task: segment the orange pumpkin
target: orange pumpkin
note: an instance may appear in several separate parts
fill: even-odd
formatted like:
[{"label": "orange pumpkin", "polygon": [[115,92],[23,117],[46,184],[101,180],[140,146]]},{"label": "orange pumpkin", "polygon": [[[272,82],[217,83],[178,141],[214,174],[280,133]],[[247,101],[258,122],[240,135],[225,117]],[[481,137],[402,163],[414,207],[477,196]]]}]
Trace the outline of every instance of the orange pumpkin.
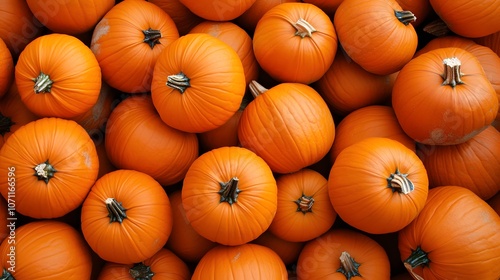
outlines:
[{"label": "orange pumpkin", "polygon": [[166,47],[159,56],[154,69],[151,91],[152,100],[163,121],[171,127],[187,132],[200,133],[219,127],[229,120],[239,108],[246,90],[246,85],[243,65],[236,51],[221,40],[205,33],[186,34]]},{"label": "orange pumpkin", "polygon": [[228,21],[232,20],[236,18],[246,11],[256,0],[240,0],[236,1],[232,0],[219,0],[215,1],[211,0],[207,1],[189,0],[179,0],[182,4],[186,6],[189,10],[198,16],[204,19],[214,21]]},{"label": "orange pumpkin", "polygon": [[488,47],[492,50],[498,55],[500,56],[500,31],[488,35],[476,38],[473,38],[474,41],[479,44]]},{"label": "orange pumpkin", "polygon": [[198,24],[204,21],[204,19],[198,16],[193,13],[183,4],[178,0],[147,0],[156,5],[165,11],[166,13],[170,15],[176,26],[180,36],[188,34],[191,29]]},{"label": "orange pumpkin", "polygon": [[304,3],[308,3],[313,4],[320,8],[321,9],[328,15],[332,18],[333,18],[336,11],[338,7],[342,2],[344,0],[303,0]]},{"label": "orange pumpkin", "polygon": [[[11,208],[11,209],[15,208],[15,202],[14,204],[12,200],[11,201],[10,200],[11,204],[10,206],[14,206],[14,207],[10,207],[9,207],[8,202],[8,200],[6,200],[2,197],[0,197],[0,218],[2,222],[1,223],[2,228],[0,228],[0,243],[9,236],[10,236],[11,232],[11,231],[8,226],[11,218],[9,215],[9,208]],[[15,231],[12,231],[13,236],[15,233]],[[7,178],[7,181],[8,179],[13,177],[12,176]]]},{"label": "orange pumpkin", "polygon": [[441,186],[429,190],[427,203],[416,219],[399,232],[398,240],[401,259],[414,278],[419,280],[450,279],[497,279],[500,275],[500,249],[500,238],[498,238],[500,230],[500,216],[483,200],[466,188],[455,186]]},{"label": "orange pumpkin", "polygon": [[9,137],[0,150],[0,164],[2,177],[7,178],[8,172],[15,174],[15,186],[9,185],[6,179],[0,182],[0,191],[3,197],[7,199],[14,193],[17,201],[16,210],[23,215],[38,219],[43,218],[52,218],[61,217],[80,206],[96,180],[99,169],[99,163],[94,143],[85,130],[74,121],[57,118],[41,118],[22,126]]},{"label": "orange pumpkin", "polygon": [[293,2],[301,2],[298,0],[255,0],[255,2],[241,15],[236,18],[235,21],[238,25],[244,29],[250,34],[254,34],[255,28],[258,22],[265,13],[270,9],[277,5],[282,3]]},{"label": "orange pumpkin", "polygon": [[395,232],[408,225],[418,214],[422,209],[426,201],[428,190],[428,178],[424,165],[415,153],[399,142],[388,138],[378,137],[370,137],[352,144],[341,151],[332,166],[328,180],[329,193],[331,202],[335,210],[343,221],[356,228],[369,233],[376,234]]},{"label": "orange pumpkin", "polygon": [[267,11],[258,22],[253,37],[253,45],[255,56],[263,70],[274,79],[281,82],[293,82],[309,84],[320,79],[330,67],[334,60],[337,49],[337,36],[332,22],[326,13],[313,4],[295,2],[293,3],[283,3],[276,6]]},{"label": "orange pumpkin", "polygon": [[420,0],[416,1],[412,0],[396,0],[403,10],[411,11],[415,16],[416,18],[412,23],[412,25],[416,27],[420,26],[423,22],[425,22],[432,16],[434,12],[432,8],[429,0]]},{"label": "orange pumpkin", "polygon": [[300,253],[306,242],[295,242],[287,241],[274,235],[268,230],[267,230],[258,237],[258,238],[252,241],[252,243],[268,247],[278,254],[282,260],[286,265],[290,265],[295,264],[297,260]]},{"label": "orange pumpkin", "polygon": [[15,68],[15,81],[20,95],[27,108],[40,117],[50,117],[71,118],[84,113],[95,105],[99,96],[101,85],[101,70],[95,56],[89,48],[76,37],[64,34],[53,33],[41,36],[29,43],[20,55]]},{"label": "orange pumpkin", "polygon": [[5,95],[5,94],[9,89],[14,80],[14,62],[11,53],[4,41],[0,38],[0,65],[3,65],[0,69],[0,98]]},{"label": "orange pumpkin", "polygon": [[275,215],[277,208],[277,189],[276,182],[271,170],[265,161],[249,150],[241,147],[222,147],[204,153],[192,163],[184,179],[182,187],[182,202],[187,218],[194,230],[207,239],[225,245],[240,245],[254,240],[268,228]]},{"label": "orange pumpkin", "polygon": [[172,214],[170,202],[167,194],[160,184],[147,174],[138,171],[120,169],[106,174],[97,180],[83,203],[81,213],[81,229],[85,239],[90,246],[103,260],[123,264],[128,264],[141,262],[155,255],[166,243],[172,229]]}]

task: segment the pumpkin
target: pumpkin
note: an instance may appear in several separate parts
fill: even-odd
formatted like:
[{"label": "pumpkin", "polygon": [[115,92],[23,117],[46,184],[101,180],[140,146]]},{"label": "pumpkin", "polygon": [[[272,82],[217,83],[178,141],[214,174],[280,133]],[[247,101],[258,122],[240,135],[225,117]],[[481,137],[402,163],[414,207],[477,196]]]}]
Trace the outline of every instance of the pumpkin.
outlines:
[{"label": "pumpkin", "polygon": [[416,19],[413,13],[410,11],[403,10],[396,0],[344,0],[337,9],[334,16],[334,25],[338,36],[339,42],[349,57],[367,71],[375,74],[386,75],[399,71],[407,62],[411,60],[417,48],[418,40],[416,31],[411,23]]},{"label": "pumpkin", "polygon": [[240,0],[236,1],[232,0],[216,0],[202,1],[202,2],[195,0],[179,0],[182,4],[188,8],[191,12],[202,18],[206,20],[217,21],[228,21],[232,20],[236,18],[245,12],[256,0]]},{"label": "pumpkin", "polygon": [[479,61],[473,54],[461,48],[451,47],[431,50],[416,57],[406,64],[399,73],[394,83],[392,94],[392,105],[401,126],[408,135],[418,142],[433,145],[446,145],[463,143],[470,139],[491,124],[498,112],[498,98]]},{"label": "pumpkin", "polygon": [[299,256],[297,263],[297,273],[298,279],[327,279],[338,280],[362,278],[365,279],[389,279],[390,275],[390,265],[388,257],[382,246],[365,234],[351,229],[344,229],[343,228],[330,230],[319,237],[306,243]]},{"label": "pumpkin", "polygon": [[429,0],[421,0],[417,1],[409,0],[396,0],[403,10],[407,10],[412,12],[415,16],[416,18],[411,24],[416,27],[420,27],[422,23],[426,22],[429,18],[434,15],[434,12],[432,8]]},{"label": "pumpkin", "polygon": [[177,190],[169,194],[169,198],[171,203],[173,222],[172,231],[165,246],[167,248],[184,261],[190,263],[195,263],[199,261],[206,252],[218,244],[205,238],[199,234],[194,230],[186,216],[186,213],[183,206],[181,190]]},{"label": "pumpkin", "polygon": [[101,70],[93,53],[85,44],[75,37],[70,35],[53,33],[41,36],[29,43],[20,55],[15,68],[15,81],[20,95],[27,108],[40,117],[50,117],[71,118],[82,114],[92,108],[98,100],[101,87]]},{"label": "pumpkin", "polygon": [[342,51],[338,51],[334,60],[331,66],[326,72],[313,86],[321,95],[327,103],[335,115],[343,117],[356,110],[371,105],[382,105],[390,97],[395,77],[394,75],[378,75],[367,71],[349,57]]},{"label": "pumpkin", "polygon": [[151,88],[151,81],[156,60],[163,49],[179,37],[178,29],[171,17],[159,7],[146,1],[123,1],[112,7],[98,23],[94,29],[90,47],[101,67],[104,81],[114,88],[127,93],[137,93],[148,92]]},{"label": "pumpkin", "polygon": [[0,70],[0,98],[5,95],[5,94],[9,89],[14,79],[14,62],[10,51],[4,41],[0,37],[0,64],[2,67]]},{"label": "pumpkin", "polygon": [[475,38],[489,35],[500,31],[500,18],[497,16],[500,11],[500,7],[495,0],[475,0],[471,1],[459,0],[455,1],[441,0],[430,0],[430,3],[434,11],[446,24],[451,31],[461,36],[471,38]]},{"label": "pumpkin", "polygon": [[8,185],[7,180],[0,181],[0,192],[6,200],[15,193],[17,203],[16,209],[20,214],[38,219],[43,218],[52,218],[61,217],[80,206],[96,180],[99,169],[99,163],[94,143],[85,130],[74,121],[58,118],[41,118],[26,124],[18,129],[9,137],[0,150],[0,164],[2,177],[7,178],[8,171],[15,174],[15,187]]},{"label": "pumpkin", "polygon": [[195,231],[209,240],[225,245],[240,245],[252,241],[267,230],[276,213],[277,207],[277,188],[275,179],[271,170],[264,160],[248,149],[239,147],[222,147],[207,152],[198,157],[191,165],[184,179],[182,187],[182,202],[187,219]]},{"label": "pumpkin", "polygon": [[337,36],[332,22],[326,13],[313,4],[297,2],[293,3],[282,3],[270,9],[262,16],[257,25],[253,37],[253,45],[255,56],[262,69],[274,79],[281,82],[292,82],[309,84],[321,78],[333,63],[337,49]]},{"label": "pumpkin", "polygon": [[258,22],[261,18],[267,11],[273,7],[282,3],[293,2],[301,2],[298,0],[256,0],[244,13],[237,17],[234,21],[239,26],[246,30],[250,34],[254,34],[255,28]]},{"label": "pumpkin", "polygon": [[500,217],[500,191],[499,191],[492,197],[486,201],[495,211]]},{"label": "pumpkin", "polygon": [[252,243],[268,247],[278,254],[286,266],[295,264],[302,249],[306,242],[295,242],[287,241],[272,234],[270,230],[267,230],[263,233],[256,239],[251,242]]},{"label": "pumpkin", "polygon": [[476,38],[473,38],[474,41],[479,44],[488,47],[498,55],[500,56],[500,31],[488,35]]},{"label": "pumpkin", "polygon": [[[15,239],[4,239],[0,246],[2,269],[2,278],[7,279],[71,279],[75,280],[90,279],[92,268],[92,260],[90,251],[81,234],[76,229],[65,223],[52,220],[41,220],[27,223],[22,225],[15,229]],[[15,221],[12,227],[15,227]]]},{"label": "pumpkin", "polygon": [[198,16],[193,13],[184,5],[178,0],[147,0],[156,5],[162,9],[168,14],[170,15],[176,26],[180,36],[188,34],[191,29],[198,24],[204,21],[204,19]]},{"label": "pumpkin", "polygon": [[277,178],[278,194],[278,207],[274,218],[269,228],[270,232],[282,239],[293,242],[303,242],[311,240],[321,235],[329,230],[334,224],[337,214],[334,210],[330,201],[328,190],[328,184],[327,179],[317,172],[310,169],[306,168],[296,172],[282,175]]},{"label": "pumpkin", "polygon": [[184,262],[172,252],[166,248],[162,248],[155,254],[151,257],[141,262],[133,264],[121,264],[109,262],[105,263],[96,280],[129,280],[134,279],[138,280],[143,279],[160,279],[183,280],[189,280],[191,273],[186,263]]},{"label": "pumpkin", "polygon": [[483,200],[468,189],[458,186],[441,186],[429,190],[428,199],[424,208],[415,220],[399,232],[398,241],[401,259],[405,266],[415,279],[424,279],[428,280],[439,279],[498,279],[500,275],[500,249],[500,240],[498,236],[500,229],[500,216]]},{"label": "pumpkin", "polygon": [[172,229],[172,214],[171,205],[167,194],[160,184],[150,176],[140,171],[119,169],[108,173],[97,180],[82,205],[81,216],[81,229],[85,239],[92,249],[105,261],[123,264],[128,264],[141,262],[155,255],[166,243]]},{"label": "pumpkin", "polygon": [[84,33],[94,28],[97,23],[104,15],[104,14],[114,6],[116,0],[102,0],[91,2],[80,0],[52,0],[46,1],[30,0],[26,0],[27,4],[34,15],[41,23],[53,32],[57,33],[70,34],[74,35]]},{"label": "pumpkin", "polygon": [[253,151],[258,155],[263,158],[274,172],[283,174],[294,172],[318,162],[327,154],[333,143],[335,135],[335,126],[333,117],[326,103],[316,90],[307,85],[299,83],[282,83],[267,89],[255,81],[250,84],[252,94],[254,98],[246,107],[240,119],[238,130],[238,136],[242,146]]},{"label": "pumpkin", "polygon": [[341,151],[332,166],[328,180],[328,186],[331,203],[341,219],[350,225],[365,232],[373,234],[379,234],[395,232],[408,225],[418,214],[422,209],[426,201],[428,190],[428,177],[423,163],[414,152],[396,140],[382,137],[370,137],[352,144]]},{"label": "pumpkin", "polygon": [[416,142],[404,132],[399,124],[393,109],[389,106],[383,105],[371,105],[356,110],[350,113],[339,122],[336,128],[336,135],[330,153],[331,160],[333,163],[341,151],[345,148],[361,140],[371,137],[386,137],[398,141],[413,151],[416,151]]},{"label": "pumpkin", "polygon": [[222,125],[230,119],[239,108],[246,90],[246,85],[243,65],[235,50],[221,40],[211,35],[204,33],[194,33],[183,36],[166,47],[158,57],[154,70],[151,91],[152,100],[163,121],[171,127],[188,132],[199,133],[214,129]]},{"label": "pumpkin", "polygon": [[488,200],[500,190],[500,173],[497,171],[500,170],[500,132],[491,126],[490,126],[469,140],[463,143],[454,145],[435,146],[431,145],[418,145],[418,154],[424,165],[427,171],[430,185],[430,188],[445,185],[455,185],[464,187],[469,189],[484,200]]},{"label": "pumpkin", "polygon": [[234,23],[228,21],[224,22],[204,21],[192,28],[189,33],[207,33],[221,40],[233,48],[237,53],[243,65],[245,76],[245,80],[247,84],[252,80],[258,79],[259,69],[259,65],[255,57],[253,49],[253,43],[252,39],[245,30]]},{"label": "pumpkin", "polygon": [[288,279],[286,267],[278,255],[270,249],[264,246],[249,243],[236,246],[228,246],[220,245],[211,249],[203,257],[197,264],[192,275],[192,280],[208,280],[223,279],[229,280],[264,279],[270,279],[283,280]]},{"label": "pumpkin", "polygon": [[[0,243],[9,236],[11,232],[9,228],[8,229],[9,224],[9,220],[12,219],[9,215],[9,208],[12,208],[11,209],[15,208],[15,204],[12,200],[9,202],[13,203],[9,206],[14,206],[14,207],[10,207],[9,207],[8,200],[6,200],[2,197],[0,197],[0,218],[2,222],[1,224],[2,228],[0,230]],[[16,180],[14,179],[9,179],[11,178],[15,178],[12,176],[8,176],[7,180]],[[15,214],[15,211],[11,213]],[[15,234],[14,230],[12,234]]]},{"label": "pumpkin", "polygon": [[165,124],[158,114],[149,95],[135,95],[127,98],[118,104],[111,113],[106,125],[104,141],[108,157],[113,165],[121,169],[131,169],[143,172],[151,176],[162,185],[169,186],[181,181],[184,177],[190,165],[198,156],[198,141],[195,134],[177,130]]},{"label": "pumpkin", "polygon": [[343,0],[303,0],[304,3],[308,3],[313,4],[321,9],[328,15],[329,15],[332,19],[335,13],[335,12],[340,4]]}]

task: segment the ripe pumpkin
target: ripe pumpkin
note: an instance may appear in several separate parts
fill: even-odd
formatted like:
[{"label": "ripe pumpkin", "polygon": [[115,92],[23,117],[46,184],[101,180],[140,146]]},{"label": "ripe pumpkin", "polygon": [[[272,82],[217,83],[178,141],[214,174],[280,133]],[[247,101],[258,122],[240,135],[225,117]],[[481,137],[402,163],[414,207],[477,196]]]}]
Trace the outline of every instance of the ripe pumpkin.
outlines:
[{"label": "ripe pumpkin", "polygon": [[141,262],[133,264],[122,264],[107,262],[105,264],[102,268],[96,280],[107,280],[154,279],[189,280],[191,273],[186,263],[183,261],[171,251],[165,248],[163,248],[151,257]]},{"label": "ripe pumpkin", "polygon": [[217,21],[228,21],[232,20],[236,18],[246,11],[256,0],[240,0],[236,1],[232,0],[211,0],[207,1],[189,0],[179,0],[182,4],[186,6],[189,10],[198,16],[206,20]]},{"label": "ripe pumpkin", "polygon": [[390,265],[388,257],[383,247],[374,240],[363,233],[349,229],[332,229],[319,237],[306,243],[299,256],[297,263],[297,273],[298,279],[330,279],[334,280],[355,279],[359,278],[368,279],[389,279],[390,275]]},{"label": "ripe pumpkin", "polygon": [[441,186],[429,190],[428,200],[424,208],[415,220],[399,232],[398,240],[401,259],[414,278],[427,280],[440,279],[487,279],[494,280],[500,277],[500,249],[500,239],[497,235],[500,231],[500,216],[483,200],[466,188],[455,186]]},{"label": "ripe pumpkin", "polygon": [[488,47],[492,50],[498,55],[500,56],[500,31],[488,35],[477,38],[473,38],[474,41],[479,44]]},{"label": "ripe pumpkin", "polygon": [[[3,198],[4,197],[0,197],[0,218],[2,222],[1,222],[0,226],[2,226],[0,229],[0,243],[10,235],[9,222],[9,218],[8,211],[9,207],[8,205],[8,201]],[[10,205],[13,206],[15,205]],[[14,231],[13,234],[15,233]]]},{"label": "ripe pumpkin", "polygon": [[337,214],[333,208],[330,199],[328,191],[328,181],[319,172],[306,168],[296,172],[279,176],[276,180],[278,188],[278,207],[274,218],[268,230],[278,237],[290,242],[303,242],[311,240],[321,235],[329,230],[334,224]]},{"label": "ripe pumpkin", "polygon": [[88,3],[88,1],[80,0],[52,0],[46,1],[30,0],[26,0],[27,4],[34,15],[40,22],[54,33],[59,33],[75,35],[84,33],[94,28],[97,23],[104,15],[108,11],[114,6],[116,0],[101,0]]},{"label": "ripe pumpkin", "polygon": [[194,33],[183,36],[166,47],[159,56],[154,69],[151,91],[152,100],[163,121],[171,127],[187,132],[200,133],[219,127],[229,120],[239,108],[246,90],[246,85],[243,65],[237,53],[230,46],[214,36],[203,33]]},{"label": "ripe pumpkin", "polygon": [[367,71],[375,74],[386,75],[399,71],[407,62],[411,60],[417,48],[418,40],[416,31],[411,23],[416,19],[412,12],[403,10],[396,0],[344,0],[337,9],[334,16],[334,25],[338,36],[339,42],[349,57]]},{"label": "ripe pumpkin", "polygon": [[192,163],[184,179],[182,187],[182,202],[187,218],[194,230],[207,239],[225,245],[240,245],[254,240],[268,228],[275,215],[277,208],[277,189],[276,182],[271,170],[265,161],[250,150],[239,147],[222,147],[204,153]]},{"label": "ripe pumpkin", "polygon": [[283,280],[288,279],[286,267],[278,255],[273,251],[267,247],[251,243],[234,246],[228,246],[220,245],[211,249],[203,257],[197,264],[192,276],[191,280],[215,280],[222,279],[231,280],[262,279],[270,279]]},{"label": "ripe pumpkin", "polygon": [[7,199],[14,191],[17,203],[16,210],[23,215],[38,219],[61,217],[80,206],[96,180],[99,169],[99,163],[94,143],[85,130],[74,121],[58,118],[41,118],[22,126],[9,137],[0,150],[0,170],[3,178],[7,178],[8,171],[15,173],[15,188],[8,184],[7,180],[0,181],[0,191],[3,197]]},{"label": "ripe pumpkin", "polygon": [[329,15],[332,19],[338,7],[341,3],[344,0],[303,0],[304,3],[308,3],[313,4],[321,9],[328,15]]},{"label": "ripe pumpkin", "polygon": [[14,80],[14,62],[10,51],[4,41],[0,37],[0,65],[3,65],[0,69],[0,98],[6,94]]},{"label": "ripe pumpkin", "polygon": [[250,88],[254,99],[246,107],[241,117],[238,129],[238,136],[242,146],[251,150],[264,159],[274,172],[283,174],[294,172],[320,161],[327,154],[331,147],[335,136],[335,127],[332,115],[326,103],[319,94],[310,86],[299,83],[281,83],[268,90],[255,81],[251,81]]},{"label": "ripe pumpkin", "polygon": [[422,209],[426,201],[428,190],[428,177],[423,163],[414,152],[396,140],[380,137],[370,137],[352,144],[341,151],[332,166],[328,180],[329,193],[331,202],[335,210],[343,221],[356,228],[368,233],[377,234],[396,232],[410,223]]},{"label": "ripe pumpkin", "polygon": [[396,78],[392,93],[392,105],[401,126],[408,135],[418,142],[433,145],[446,145],[462,143],[470,139],[491,124],[497,115],[499,104],[497,96],[480,63],[474,55],[461,48],[451,47],[431,50],[416,57],[405,65]]},{"label": "ripe pumpkin", "polygon": [[104,81],[114,88],[127,93],[141,93],[150,91],[154,66],[159,55],[163,49],[179,37],[179,33],[173,20],[166,12],[159,7],[146,1],[123,1],[112,7],[99,22],[94,29],[90,47],[101,67]]},{"label": "ripe pumpkin", "polygon": [[254,34],[255,28],[258,22],[263,15],[269,10],[275,6],[282,3],[293,2],[301,2],[298,0],[255,0],[255,2],[241,15],[234,20],[237,24],[239,26],[246,30],[250,34]]},{"label": "ripe pumpkin", "polygon": [[83,203],[81,213],[81,229],[85,239],[90,246],[103,260],[123,264],[127,264],[141,262],[155,255],[166,243],[172,229],[172,214],[170,202],[167,194],[160,184],[147,174],[138,171],[120,169],[106,174],[97,180]]},{"label": "ripe pumpkin", "polygon": [[179,182],[183,179],[190,165],[198,156],[198,141],[195,134],[177,130],[165,124],[158,114],[149,95],[133,95],[124,100],[116,106],[111,113],[106,125],[105,136],[104,140],[108,157],[113,165],[121,169],[133,169],[150,175],[162,185],[169,186]]},{"label": "ripe pumpkin", "polygon": [[290,265],[295,264],[301,251],[305,244],[305,242],[293,242],[282,239],[273,234],[268,230],[267,230],[258,237],[258,238],[252,241],[252,243],[268,247],[278,254],[284,263],[286,265]]},{"label": "ripe pumpkin", "polygon": [[191,29],[198,24],[206,20],[198,16],[193,13],[184,5],[178,0],[147,0],[156,5],[165,11],[166,13],[170,15],[176,26],[180,36],[188,34]]},{"label": "ripe pumpkin", "polygon": [[262,69],[274,79],[281,82],[292,82],[310,84],[321,78],[330,67],[334,60],[337,49],[337,36],[333,24],[328,15],[315,5],[300,2],[282,3],[270,9],[262,16],[257,25],[253,37],[253,45],[255,56]]},{"label": "ripe pumpkin", "polygon": [[20,96],[30,111],[41,117],[50,117],[71,118],[84,113],[94,106],[98,99],[101,86],[101,69],[92,51],[76,37],[64,34],[53,33],[41,36],[29,43],[20,55],[15,68],[15,80]]},{"label": "ripe pumpkin", "polygon": [[[52,220],[40,220],[30,222],[22,225],[15,229],[15,239],[5,239],[0,246],[1,255],[0,259],[3,269],[2,278],[7,279],[70,279],[75,280],[90,279],[92,268],[92,260],[90,251],[81,234],[76,229],[65,223]],[[11,241],[15,240],[15,244]],[[10,256],[14,253],[14,257]]]}]

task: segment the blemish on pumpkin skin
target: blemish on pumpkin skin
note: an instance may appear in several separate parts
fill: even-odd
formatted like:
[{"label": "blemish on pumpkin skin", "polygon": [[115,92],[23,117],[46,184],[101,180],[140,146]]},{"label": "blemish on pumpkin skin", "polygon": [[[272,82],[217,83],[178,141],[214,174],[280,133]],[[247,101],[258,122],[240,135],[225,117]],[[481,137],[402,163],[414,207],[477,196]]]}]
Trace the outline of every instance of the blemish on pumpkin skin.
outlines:
[{"label": "blemish on pumpkin skin", "polygon": [[86,151],[82,153],[82,157],[83,156],[85,160],[84,159],[85,165],[89,168],[91,168],[92,162],[91,158],[88,152]]},{"label": "blemish on pumpkin skin", "polygon": [[232,258],[232,262],[236,262],[239,258],[241,253],[239,252]]},{"label": "blemish on pumpkin skin", "polygon": [[108,34],[109,32],[110,27],[107,19],[102,19],[97,25],[94,30],[92,37],[91,43],[91,47],[90,47],[92,51],[95,55],[99,54],[100,50],[100,44],[98,43],[101,37]]}]

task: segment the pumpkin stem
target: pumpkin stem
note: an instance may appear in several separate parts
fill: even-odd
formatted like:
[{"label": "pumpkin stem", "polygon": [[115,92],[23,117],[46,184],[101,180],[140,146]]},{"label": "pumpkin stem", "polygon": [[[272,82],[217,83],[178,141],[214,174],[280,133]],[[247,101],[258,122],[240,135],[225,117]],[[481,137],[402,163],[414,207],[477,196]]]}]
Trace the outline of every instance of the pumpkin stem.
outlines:
[{"label": "pumpkin stem", "polygon": [[48,93],[52,90],[51,89],[53,82],[48,75],[42,72],[41,72],[38,77],[34,78],[33,81],[35,82],[34,87],[34,91],[36,94],[41,93]]},{"label": "pumpkin stem", "polygon": [[156,44],[160,44],[160,41],[159,41],[162,36],[160,30],[157,30],[149,28],[146,30],[142,30],[143,34],[144,34],[144,38],[143,42],[147,43],[151,48],[152,50]]},{"label": "pumpkin stem", "polygon": [[147,266],[142,263],[138,263],[133,266],[129,271],[129,273],[133,279],[138,280],[151,280],[155,274],[156,273],[152,272],[150,266]]},{"label": "pumpkin stem", "polygon": [[421,265],[425,266],[429,266],[428,265],[430,261],[426,252],[422,250],[420,246],[413,250],[412,251],[412,252],[408,258],[404,261],[404,265],[405,267],[414,278],[418,280],[423,280],[423,278],[415,273],[413,271],[414,268]]},{"label": "pumpkin stem", "polygon": [[0,115],[0,135],[3,136],[8,132],[10,132],[10,128],[15,124],[12,120],[11,118],[4,116],[1,112]]},{"label": "pumpkin stem", "polygon": [[343,251],[340,256],[340,260],[341,266],[337,271],[345,275],[346,279],[349,280],[353,277],[357,276],[362,277],[360,273],[359,272],[359,268],[360,264],[355,261],[350,255],[347,251]]},{"label": "pumpkin stem", "polygon": [[227,202],[231,205],[236,202],[237,202],[238,194],[242,191],[238,188],[238,184],[239,180],[237,177],[233,177],[227,182],[219,182],[221,189],[218,193],[221,195],[220,202]]},{"label": "pumpkin stem", "polygon": [[182,93],[184,93],[186,89],[190,86],[190,80],[184,73],[180,72],[180,73],[168,76],[166,85],[170,87],[178,90]]},{"label": "pumpkin stem", "polygon": [[38,164],[34,167],[35,173],[34,175],[37,176],[38,180],[42,180],[46,183],[48,183],[51,178],[56,174],[54,173],[58,171],[50,164],[48,160],[43,163]]},{"label": "pumpkin stem", "polygon": [[456,57],[451,57],[453,58],[447,58],[443,60],[444,68],[445,66],[443,77],[444,80],[443,85],[449,85],[453,87],[454,87],[458,84],[463,84],[464,82],[460,79],[463,75],[460,70],[461,65],[461,61]]},{"label": "pumpkin stem", "polygon": [[293,25],[297,30],[294,35],[296,36],[300,36],[301,38],[308,37],[312,37],[312,33],[317,31],[310,23],[305,20],[301,18],[299,18],[297,22],[293,24]]},{"label": "pumpkin stem", "polygon": [[407,25],[411,23],[412,22],[416,21],[416,16],[410,11],[395,11],[395,15],[397,19],[405,25]]},{"label": "pumpkin stem", "polygon": [[254,80],[252,80],[249,84],[250,93],[252,94],[253,98],[256,98],[257,96],[262,94],[268,90],[268,89],[264,87],[256,81]]},{"label": "pumpkin stem", "polygon": [[300,211],[305,214],[308,212],[312,212],[312,208],[314,203],[314,198],[311,196],[307,196],[303,194],[298,200],[294,201],[298,206],[297,211],[298,212]]},{"label": "pumpkin stem", "polygon": [[444,21],[440,19],[436,19],[425,25],[422,30],[427,33],[434,36],[439,37],[445,36],[449,34],[450,30],[448,26]]},{"label": "pumpkin stem", "polygon": [[110,219],[110,223],[115,222],[117,222],[122,223],[125,218],[127,218],[126,211],[127,210],[123,207],[121,202],[117,202],[115,198],[107,198],[105,201],[106,207],[108,211],[108,216]]},{"label": "pumpkin stem", "polygon": [[404,193],[402,194],[407,194],[414,190],[414,185],[412,181],[407,178],[408,174],[404,174],[400,173],[399,169],[396,169],[396,172],[391,174],[389,178],[387,178],[388,183],[388,187],[392,189],[394,191],[398,191]]},{"label": "pumpkin stem", "polygon": [[2,275],[1,273],[0,280],[15,280],[15,278],[10,273],[7,269],[3,268]]}]

